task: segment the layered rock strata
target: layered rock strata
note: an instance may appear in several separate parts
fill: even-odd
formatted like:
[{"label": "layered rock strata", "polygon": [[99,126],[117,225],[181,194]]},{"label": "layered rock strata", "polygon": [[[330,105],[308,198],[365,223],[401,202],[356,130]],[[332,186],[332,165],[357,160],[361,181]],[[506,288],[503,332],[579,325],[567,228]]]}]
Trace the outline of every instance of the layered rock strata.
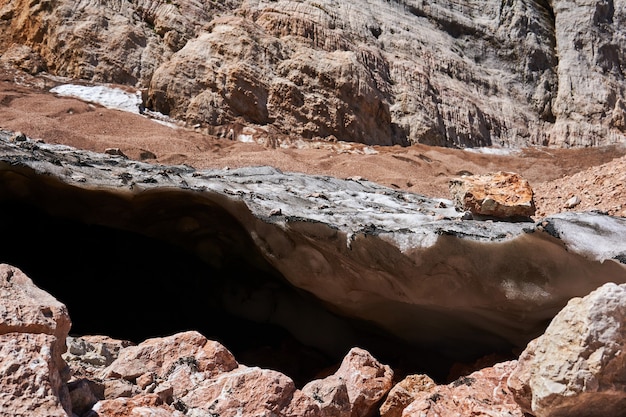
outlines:
[{"label": "layered rock strata", "polygon": [[626,46],[624,5],[607,1],[581,3],[570,0],[540,1],[456,1],[376,0],[339,2],[335,0],[240,0],[197,2],[189,0],[157,1],[41,1],[0,0],[0,60],[33,73],[43,70],[59,75],[94,81],[120,83],[144,89],[147,107],[208,128],[211,132],[235,139],[246,125],[257,135],[281,134],[378,144],[405,144],[417,142],[444,146],[529,145],[586,146],[625,141],[626,113],[623,66]]},{"label": "layered rock strata", "polygon": [[[584,295],[605,282],[626,282],[625,220],[596,213],[571,213],[550,217],[538,223],[463,221],[450,200],[434,199],[386,188],[357,178],[346,180],[281,172],[270,167],[201,171],[184,166],[157,166],[128,160],[120,156],[99,154],[29,141],[10,143],[8,132],[1,141],[0,171],[3,207],[37,207],[46,215],[89,225],[92,234],[101,226],[136,233],[196,254],[203,262],[216,268],[233,258],[261,271],[268,271],[302,293],[314,296],[294,303],[294,298],[265,284],[253,285],[230,274],[221,287],[209,291],[233,315],[282,326],[301,342],[337,358],[357,339],[354,332],[336,320],[337,315],[368,323],[410,345],[433,349],[456,358],[525,346],[572,297]],[[315,332],[298,320],[321,306],[330,312],[316,316]],[[186,280],[184,285],[198,285],[198,281]],[[11,214],[18,221],[19,209]]]}]

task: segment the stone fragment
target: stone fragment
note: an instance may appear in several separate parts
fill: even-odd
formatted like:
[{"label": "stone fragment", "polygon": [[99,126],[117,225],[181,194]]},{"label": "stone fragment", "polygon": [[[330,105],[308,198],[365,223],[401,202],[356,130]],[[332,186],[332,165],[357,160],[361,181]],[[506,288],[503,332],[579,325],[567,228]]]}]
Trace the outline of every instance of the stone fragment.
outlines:
[{"label": "stone fragment", "polygon": [[158,395],[154,394],[144,394],[129,398],[119,398],[104,400],[100,401],[93,406],[93,413],[89,416],[98,417],[137,417],[141,416],[160,417],[184,417],[183,413],[164,403]]},{"label": "stone fragment", "polygon": [[4,264],[0,264],[0,415],[23,416],[65,416],[71,412],[71,401],[65,384],[69,377],[68,367],[60,355],[66,350],[65,342],[71,323],[66,307],[46,292],[36,287],[30,279],[20,269]]},{"label": "stone fragment", "polygon": [[121,156],[125,158],[128,158],[120,148],[106,148],[104,152],[105,154],[117,156]]},{"label": "stone fragment", "polygon": [[[55,336],[42,333],[8,333],[0,335],[0,415],[16,417],[66,417],[71,414],[71,403],[63,375],[63,369],[59,361],[58,342]],[[2,302],[6,303],[8,299],[1,297]]]},{"label": "stone fragment", "polygon": [[516,417],[523,417],[523,412],[516,402],[507,387],[507,379],[516,365],[515,361],[501,363],[460,378],[450,384],[433,387],[417,393],[410,405],[406,407],[402,413],[402,417],[446,417],[469,416]]},{"label": "stone fragment", "polygon": [[[393,372],[389,366],[381,364],[368,352],[359,348],[352,348],[344,358],[339,369],[332,375],[324,379],[313,381],[304,387],[303,391],[321,404],[320,407],[331,415],[344,415],[346,407],[341,402],[345,401],[342,384],[346,387],[350,411],[348,415],[355,417],[365,417],[374,413],[377,404],[391,389],[393,381]],[[333,405],[333,400],[340,400]]]},{"label": "stone fragment", "polygon": [[543,335],[530,342],[520,357],[518,365],[508,380],[508,385],[523,410],[537,417],[584,416],[596,416],[611,417],[623,416],[626,409],[626,284],[607,283],[583,298],[573,298],[554,318]]},{"label": "stone fragment", "polygon": [[239,368],[203,381],[180,400],[197,415],[218,415],[222,417],[276,415],[283,415],[289,407],[296,390],[295,386],[292,380],[279,372],[253,367],[252,368],[241,366]]},{"label": "stone fragment", "polygon": [[419,374],[417,375],[410,375],[397,384],[392,388],[380,409],[381,417],[401,417],[403,411],[409,404],[413,402],[418,394],[431,391],[436,387],[436,383],[427,375]]},{"label": "stone fragment", "polygon": [[188,331],[166,337],[149,339],[136,346],[127,347],[121,350],[117,359],[103,371],[103,376],[109,378],[121,378],[134,382],[139,376],[151,372],[161,378],[165,378],[174,371],[178,366],[185,365],[191,366],[196,371],[212,376],[235,369],[238,365],[233,355],[223,346],[217,342],[210,341],[196,331]]},{"label": "stone fragment", "polygon": [[567,200],[564,206],[564,208],[570,209],[575,207],[581,203],[581,199],[577,196],[572,196],[571,198]]},{"label": "stone fragment", "polygon": [[68,363],[74,378],[83,377],[88,378],[92,378],[105,367],[111,364],[118,356],[120,349],[131,346],[133,342],[114,339],[107,336],[91,336],[87,335],[78,337],[68,336],[66,340],[67,350],[63,355],[63,359]]},{"label": "stone fragment", "polygon": [[0,297],[2,301],[0,313],[0,335],[13,332],[24,333],[42,333],[52,335],[56,337],[55,353],[59,355],[59,361],[63,361],[60,356],[66,349],[65,340],[68,334],[71,324],[67,308],[48,293],[40,289],[19,269],[6,264],[0,264]]},{"label": "stone fragment", "polygon": [[94,393],[92,389],[92,384],[88,381],[84,379],[74,381],[68,384],[69,393],[71,401],[73,413],[80,416],[91,409],[92,407],[98,400],[104,398],[98,398]]},{"label": "stone fragment", "polygon": [[302,392],[313,400],[320,410],[320,415],[326,417],[350,417],[352,409],[345,380],[335,375],[323,379],[315,380],[307,384],[302,388]]},{"label": "stone fragment", "polygon": [[519,174],[506,172],[498,172],[482,175],[463,176],[451,180],[449,184],[450,190],[457,211],[469,211],[474,215],[489,216],[501,218],[529,217],[535,214],[535,207],[533,197],[533,192],[527,180],[523,179]]}]

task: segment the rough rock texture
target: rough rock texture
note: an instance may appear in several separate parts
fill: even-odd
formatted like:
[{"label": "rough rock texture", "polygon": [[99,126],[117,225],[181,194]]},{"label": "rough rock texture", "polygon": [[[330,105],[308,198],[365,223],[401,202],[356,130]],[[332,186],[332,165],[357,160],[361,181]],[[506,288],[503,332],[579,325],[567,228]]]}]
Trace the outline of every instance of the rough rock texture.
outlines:
[{"label": "rough rock texture", "polygon": [[500,218],[529,217],[535,215],[535,207],[533,197],[533,191],[527,180],[515,173],[498,172],[493,174],[465,176],[450,180],[450,189],[455,206],[460,211],[470,211],[473,215],[491,216]]},{"label": "rough rock texture", "polygon": [[65,350],[65,341],[71,322],[65,306],[48,294],[34,285],[32,281],[17,268],[4,264],[0,264],[0,340],[0,415],[23,416],[65,416],[72,411],[66,383],[69,376],[61,355]]},{"label": "rough rock texture", "polygon": [[[210,341],[196,331],[190,331],[163,338],[149,339],[136,346],[132,346],[122,349],[114,362],[102,371],[102,377],[110,379],[122,379],[135,383],[140,383],[140,377],[145,376],[154,379],[181,379],[181,373],[190,378],[186,370],[192,370],[192,374],[199,373],[206,377],[211,377],[237,368],[238,364],[232,354],[223,346],[217,342]],[[185,390],[190,389],[194,386],[180,383],[175,386]],[[185,394],[176,390],[174,394],[178,396]],[[143,389],[150,384],[146,383],[142,388]]]},{"label": "rough rock texture", "polygon": [[382,417],[401,417],[405,408],[414,401],[417,395],[422,392],[432,392],[437,384],[427,375],[418,374],[408,376],[394,386],[389,393],[384,403],[380,408],[380,413]]},{"label": "rough rock texture", "polygon": [[544,334],[530,343],[520,357],[517,367],[509,378],[508,385],[523,410],[537,417],[550,417],[580,415],[593,416],[623,416],[626,406],[626,286],[608,283],[583,298],[574,298],[567,305],[552,321]]},{"label": "rough rock texture", "polygon": [[71,369],[73,378],[87,377],[89,378],[94,377],[117,358],[121,349],[133,345],[128,341],[118,340],[105,336],[91,336],[87,335],[78,337],[68,337],[66,341],[67,347],[67,352],[63,354],[63,359],[67,362]]},{"label": "rough rock texture", "polygon": [[430,417],[475,416],[510,417],[523,417],[523,412],[515,401],[511,392],[507,387],[507,379],[516,365],[516,361],[499,363],[492,367],[486,368],[459,379],[447,385],[438,386],[416,393],[414,400],[402,413],[402,417]]},{"label": "rough rock texture", "polygon": [[[301,390],[317,402],[325,415],[330,416],[340,416],[367,417],[374,412],[376,404],[388,393],[392,386],[393,372],[389,366],[381,364],[368,352],[359,348],[353,348],[348,353],[336,373],[322,380],[312,381]],[[347,411],[345,402],[346,398],[349,402]]]},{"label": "rough rock texture", "polygon": [[626,113],[623,65],[626,46],[624,5],[620,2],[528,1],[455,1],[377,0],[339,2],[335,0],[236,0],[199,2],[192,0],[155,1],[147,0],[93,2],[2,0],[0,4],[0,53],[14,56],[6,60],[30,72],[44,68],[55,74],[98,81],[122,83],[145,88],[148,106],[186,120],[211,126],[210,130],[235,139],[245,125],[254,127],[252,136],[278,132],[310,138],[317,137],[381,144],[424,143],[451,146],[549,144],[565,146],[598,144],[624,141]]},{"label": "rough rock texture", "polygon": [[[571,213],[550,217],[535,225],[531,223],[462,221],[449,200],[430,200],[422,196],[393,190],[359,179],[346,180],[286,173],[265,167],[230,170],[196,171],[186,166],[159,166],[29,141],[13,143],[2,141],[0,161],[3,205],[25,202],[45,208],[46,213],[136,232],[173,243],[200,256],[206,263],[218,266],[225,254],[237,254],[252,265],[268,268],[259,255],[295,287],[306,291],[337,314],[364,321],[410,344],[436,349],[449,356],[474,355],[515,346],[522,347],[544,330],[546,324],[571,297],[584,295],[607,281],[626,282],[625,253],[626,219],[592,213]],[[298,340],[336,358],[356,342],[353,331],[329,315],[317,317],[314,331],[296,318],[306,317],[312,302],[294,303],[290,297],[269,293],[263,288],[245,288],[245,282],[232,282],[222,301],[235,314],[284,327]],[[247,300],[252,294],[259,301],[251,305]],[[67,205],[67,201],[81,201],[81,205]]]}]

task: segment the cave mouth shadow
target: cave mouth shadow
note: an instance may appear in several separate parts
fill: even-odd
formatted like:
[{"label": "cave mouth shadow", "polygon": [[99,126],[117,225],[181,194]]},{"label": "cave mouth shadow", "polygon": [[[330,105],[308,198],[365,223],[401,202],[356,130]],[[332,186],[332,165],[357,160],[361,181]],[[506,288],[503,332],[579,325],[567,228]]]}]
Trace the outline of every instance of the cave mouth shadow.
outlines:
[{"label": "cave mouth shadow", "polygon": [[[0,262],[11,264],[21,269],[40,287],[66,305],[73,323],[70,334],[78,336],[99,334],[138,343],[148,338],[165,336],[188,330],[195,330],[227,347],[242,364],[278,370],[292,378],[298,387],[335,369],[345,354],[354,346],[366,349],[381,362],[392,366],[398,378],[411,373],[426,373],[437,381],[446,383],[451,367],[456,361],[445,355],[409,344],[368,323],[334,315],[309,293],[295,288],[264,260],[241,225],[219,205],[202,203],[198,208],[188,201],[189,194],[179,193],[165,200],[149,201],[130,219],[135,231],[103,224],[101,215],[99,225],[76,215],[78,209],[69,209],[77,192],[79,201],[96,210],[100,203],[87,204],[89,191],[76,191],[59,197],[64,203],[51,210],[46,203],[51,199],[3,198],[0,202],[0,233],[5,236],[0,253]],[[292,317],[294,323],[306,332],[336,344],[333,354],[298,339],[293,332],[255,316],[272,303],[272,299],[261,300],[261,307],[248,308],[259,294],[281,294],[296,303],[311,306],[308,317]],[[198,257],[187,243],[181,241],[181,234],[169,236],[171,223],[195,210],[212,219],[215,230],[202,236],[203,248],[212,248],[213,254],[206,259]],[[113,194],[99,192],[98,197],[108,209],[119,203]],[[327,320],[330,315],[341,326],[325,329],[320,318],[320,328],[315,328],[318,316]],[[158,220],[164,232],[143,231],[160,213],[166,213]],[[229,304],[234,290],[245,313]],[[357,337],[346,343],[340,328],[348,330]],[[123,205],[116,212],[129,208]]]}]

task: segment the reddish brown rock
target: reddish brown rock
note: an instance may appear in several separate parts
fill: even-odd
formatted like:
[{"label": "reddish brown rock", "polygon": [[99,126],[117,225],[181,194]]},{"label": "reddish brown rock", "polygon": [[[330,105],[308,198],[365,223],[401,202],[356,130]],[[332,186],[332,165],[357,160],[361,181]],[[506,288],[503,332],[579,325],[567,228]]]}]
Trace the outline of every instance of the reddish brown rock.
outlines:
[{"label": "reddish brown rock", "polygon": [[402,413],[403,417],[488,416],[495,417],[523,417],[523,412],[514,399],[506,384],[507,379],[517,364],[512,361],[498,364],[490,368],[486,368],[459,379],[450,384],[437,386],[417,394],[414,400]]},{"label": "reddish brown rock", "polygon": [[15,332],[22,333],[41,333],[55,336],[57,340],[56,352],[60,355],[66,350],[65,338],[67,337],[71,324],[68,312],[65,306],[49,294],[35,286],[33,282],[20,269],[4,264],[0,264],[0,294],[2,302],[0,306],[0,334]]},{"label": "reddish brown rock", "polygon": [[30,279],[18,269],[2,263],[0,269],[0,415],[13,416],[65,416],[71,413],[71,403],[66,385],[69,375],[68,368],[60,355],[66,350],[65,341],[71,324],[66,308],[52,296],[36,287]]},{"label": "reddish brown rock", "polygon": [[[340,367],[335,374],[320,380],[312,381],[303,388],[303,392],[310,396],[319,404],[325,415],[340,416],[348,415],[354,417],[365,417],[374,413],[377,403],[389,392],[393,383],[393,372],[389,366],[381,364],[368,352],[359,348],[352,348],[344,358]],[[349,405],[345,405],[346,397],[346,392]]]},{"label": "reddish brown rock", "polygon": [[60,354],[56,350],[58,345],[56,337],[47,334],[19,333],[7,333],[0,336],[0,415],[16,417],[65,417],[71,414],[70,398],[65,383],[63,369],[59,365]]},{"label": "reddish brown rock", "polygon": [[405,408],[414,401],[417,395],[424,392],[431,392],[437,385],[428,375],[410,375],[397,384],[392,388],[380,409],[380,413],[382,417],[401,417]]},{"label": "reddish brown rock", "polygon": [[321,416],[328,417],[350,417],[352,408],[345,379],[332,375],[324,379],[314,380],[303,387],[302,392],[309,397],[314,400],[315,404],[319,407]]},{"label": "reddish brown rock", "polygon": [[172,375],[176,376],[181,368],[190,370],[189,378],[185,380],[187,384],[175,384],[175,394],[180,395],[192,388],[193,384],[189,385],[193,374],[201,374],[204,379],[235,369],[238,365],[233,355],[223,346],[217,342],[208,340],[198,332],[188,331],[167,337],[149,339],[136,346],[132,346],[121,350],[117,359],[108,367],[103,370],[102,374],[104,378],[123,379],[135,383],[138,377],[153,372],[155,376],[165,380]]},{"label": "reddish brown rock", "polygon": [[156,394],[145,394],[136,396],[132,398],[119,398],[100,401],[92,408],[98,417],[135,417],[139,416],[162,417],[181,417],[185,415],[166,403]]},{"label": "reddish brown rock", "polygon": [[457,211],[470,211],[473,215],[488,216],[502,218],[529,217],[535,214],[535,206],[533,198],[533,191],[528,182],[518,174],[505,172],[499,172],[483,175],[465,176],[451,180],[449,186]]},{"label": "reddish brown rock", "polygon": [[[291,379],[276,371],[241,366],[234,370],[204,381],[180,399],[187,407],[200,415],[204,413],[224,417],[232,417],[240,415],[248,416],[279,415],[277,416],[287,415],[288,409],[291,414],[295,410],[290,406],[296,392],[295,385]],[[310,415],[316,415],[315,408],[309,410]],[[309,406],[300,406],[298,408],[308,410]],[[299,397],[299,401],[307,402],[309,400]]]}]

